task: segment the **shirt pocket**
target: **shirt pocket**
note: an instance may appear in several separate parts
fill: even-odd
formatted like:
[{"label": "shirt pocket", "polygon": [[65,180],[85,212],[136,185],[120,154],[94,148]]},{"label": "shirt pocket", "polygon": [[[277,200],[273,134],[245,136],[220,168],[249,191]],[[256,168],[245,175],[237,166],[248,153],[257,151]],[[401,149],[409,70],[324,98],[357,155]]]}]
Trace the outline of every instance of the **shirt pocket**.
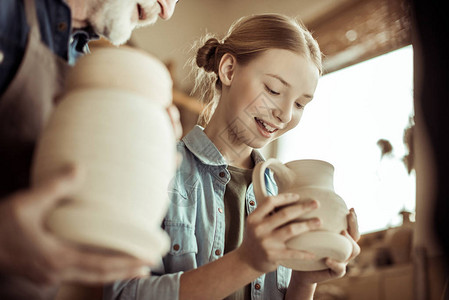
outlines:
[{"label": "shirt pocket", "polygon": [[176,223],[168,221],[164,221],[165,231],[169,234],[171,241],[170,249],[164,260],[166,270],[170,273],[189,270],[197,267],[196,255],[198,251],[198,247],[194,229],[191,225],[180,223]]},{"label": "shirt pocket", "polygon": [[289,283],[290,283],[291,275],[292,270],[283,266],[279,266],[277,269],[276,274],[276,282],[278,290],[282,293],[285,294],[287,290]]}]

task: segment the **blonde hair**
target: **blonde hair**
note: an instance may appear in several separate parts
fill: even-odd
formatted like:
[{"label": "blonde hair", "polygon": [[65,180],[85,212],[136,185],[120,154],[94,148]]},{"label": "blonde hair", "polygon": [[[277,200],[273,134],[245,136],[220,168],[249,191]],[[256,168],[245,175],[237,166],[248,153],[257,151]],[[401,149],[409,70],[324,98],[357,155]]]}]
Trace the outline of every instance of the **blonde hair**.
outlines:
[{"label": "blonde hair", "polygon": [[289,50],[307,57],[315,64],[318,69],[320,74],[322,73],[322,55],[317,42],[303,24],[295,19],[279,14],[261,14],[241,18],[232,25],[224,38],[220,40],[216,37],[209,34],[196,43],[200,45],[192,62],[194,64],[195,78],[195,84],[193,92],[199,92],[202,101],[205,107],[199,118],[198,123],[202,126],[207,125],[218,103],[218,99],[221,91],[221,82],[218,76],[218,69],[222,56],[226,53],[233,55],[239,64],[244,65],[248,63],[264,51],[271,49],[282,49]]}]

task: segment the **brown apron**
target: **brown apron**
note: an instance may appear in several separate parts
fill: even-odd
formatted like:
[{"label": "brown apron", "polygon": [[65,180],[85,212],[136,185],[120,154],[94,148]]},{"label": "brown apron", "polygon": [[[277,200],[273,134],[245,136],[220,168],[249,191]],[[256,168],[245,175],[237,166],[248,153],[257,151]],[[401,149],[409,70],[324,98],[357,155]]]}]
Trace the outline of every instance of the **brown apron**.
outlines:
[{"label": "brown apron", "polygon": [[[53,53],[41,40],[40,32],[35,5],[35,0],[24,0],[28,24],[30,28],[25,52],[20,66],[12,82],[0,99],[0,200],[13,192],[29,186],[31,160],[36,141],[52,109],[54,100],[62,90],[66,72],[70,66],[65,61]],[[0,299],[48,299],[48,294],[52,289],[38,287],[25,279],[2,274],[0,278]]]},{"label": "brown apron", "polygon": [[54,54],[41,40],[39,27],[34,0],[24,0],[27,18],[30,29],[26,48],[23,59],[15,77],[0,99],[0,199],[14,191],[27,187],[29,183],[31,159],[36,140],[42,129],[52,109],[53,103],[55,98],[62,88],[66,72],[69,67],[66,61]]}]

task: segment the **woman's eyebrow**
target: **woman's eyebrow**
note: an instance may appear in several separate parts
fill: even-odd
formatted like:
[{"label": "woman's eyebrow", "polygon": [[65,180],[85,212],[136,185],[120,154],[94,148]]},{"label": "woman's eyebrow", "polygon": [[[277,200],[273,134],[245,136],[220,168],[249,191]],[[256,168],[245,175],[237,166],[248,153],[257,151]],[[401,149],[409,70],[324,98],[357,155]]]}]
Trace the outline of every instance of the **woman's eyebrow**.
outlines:
[{"label": "woman's eyebrow", "polygon": [[287,87],[288,87],[292,86],[281,77],[279,75],[273,74],[265,74],[268,76],[278,79],[281,83]]},{"label": "woman's eyebrow", "polygon": [[[281,83],[287,87],[288,87],[292,86],[281,77],[279,75],[273,74],[265,74],[265,75],[278,79]],[[313,99],[313,95],[305,94],[302,96],[309,99]]]}]

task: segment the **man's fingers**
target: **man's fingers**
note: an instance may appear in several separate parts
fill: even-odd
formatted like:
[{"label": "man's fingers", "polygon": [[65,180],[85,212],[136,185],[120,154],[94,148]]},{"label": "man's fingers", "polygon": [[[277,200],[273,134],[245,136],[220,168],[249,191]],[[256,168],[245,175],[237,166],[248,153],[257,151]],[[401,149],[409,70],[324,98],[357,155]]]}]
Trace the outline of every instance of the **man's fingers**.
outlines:
[{"label": "man's fingers", "polygon": [[31,190],[22,193],[25,201],[30,202],[30,205],[36,206],[37,210],[45,211],[54,206],[58,202],[70,195],[81,185],[84,176],[84,172],[79,166],[73,165],[67,165],[59,170],[49,179],[39,184]]},{"label": "man's fingers", "polygon": [[130,268],[118,270],[113,270],[105,272],[103,271],[97,271],[87,270],[80,268],[69,268],[63,273],[62,280],[66,282],[70,282],[86,284],[103,284],[110,283],[117,280],[121,280],[135,278],[140,278],[150,276],[149,267],[138,267],[136,268]]},{"label": "man's fingers", "polygon": [[178,109],[174,105],[170,105],[167,109],[167,112],[170,118],[174,131],[174,132],[176,139],[180,139],[182,135],[182,126],[180,120],[180,114]]},{"label": "man's fingers", "polygon": [[115,254],[101,253],[94,250],[81,250],[74,248],[66,248],[65,250],[66,264],[64,274],[63,273],[64,280],[91,283],[103,283],[125,278],[140,277],[149,275],[149,266],[155,263],[145,261],[123,254]]}]

